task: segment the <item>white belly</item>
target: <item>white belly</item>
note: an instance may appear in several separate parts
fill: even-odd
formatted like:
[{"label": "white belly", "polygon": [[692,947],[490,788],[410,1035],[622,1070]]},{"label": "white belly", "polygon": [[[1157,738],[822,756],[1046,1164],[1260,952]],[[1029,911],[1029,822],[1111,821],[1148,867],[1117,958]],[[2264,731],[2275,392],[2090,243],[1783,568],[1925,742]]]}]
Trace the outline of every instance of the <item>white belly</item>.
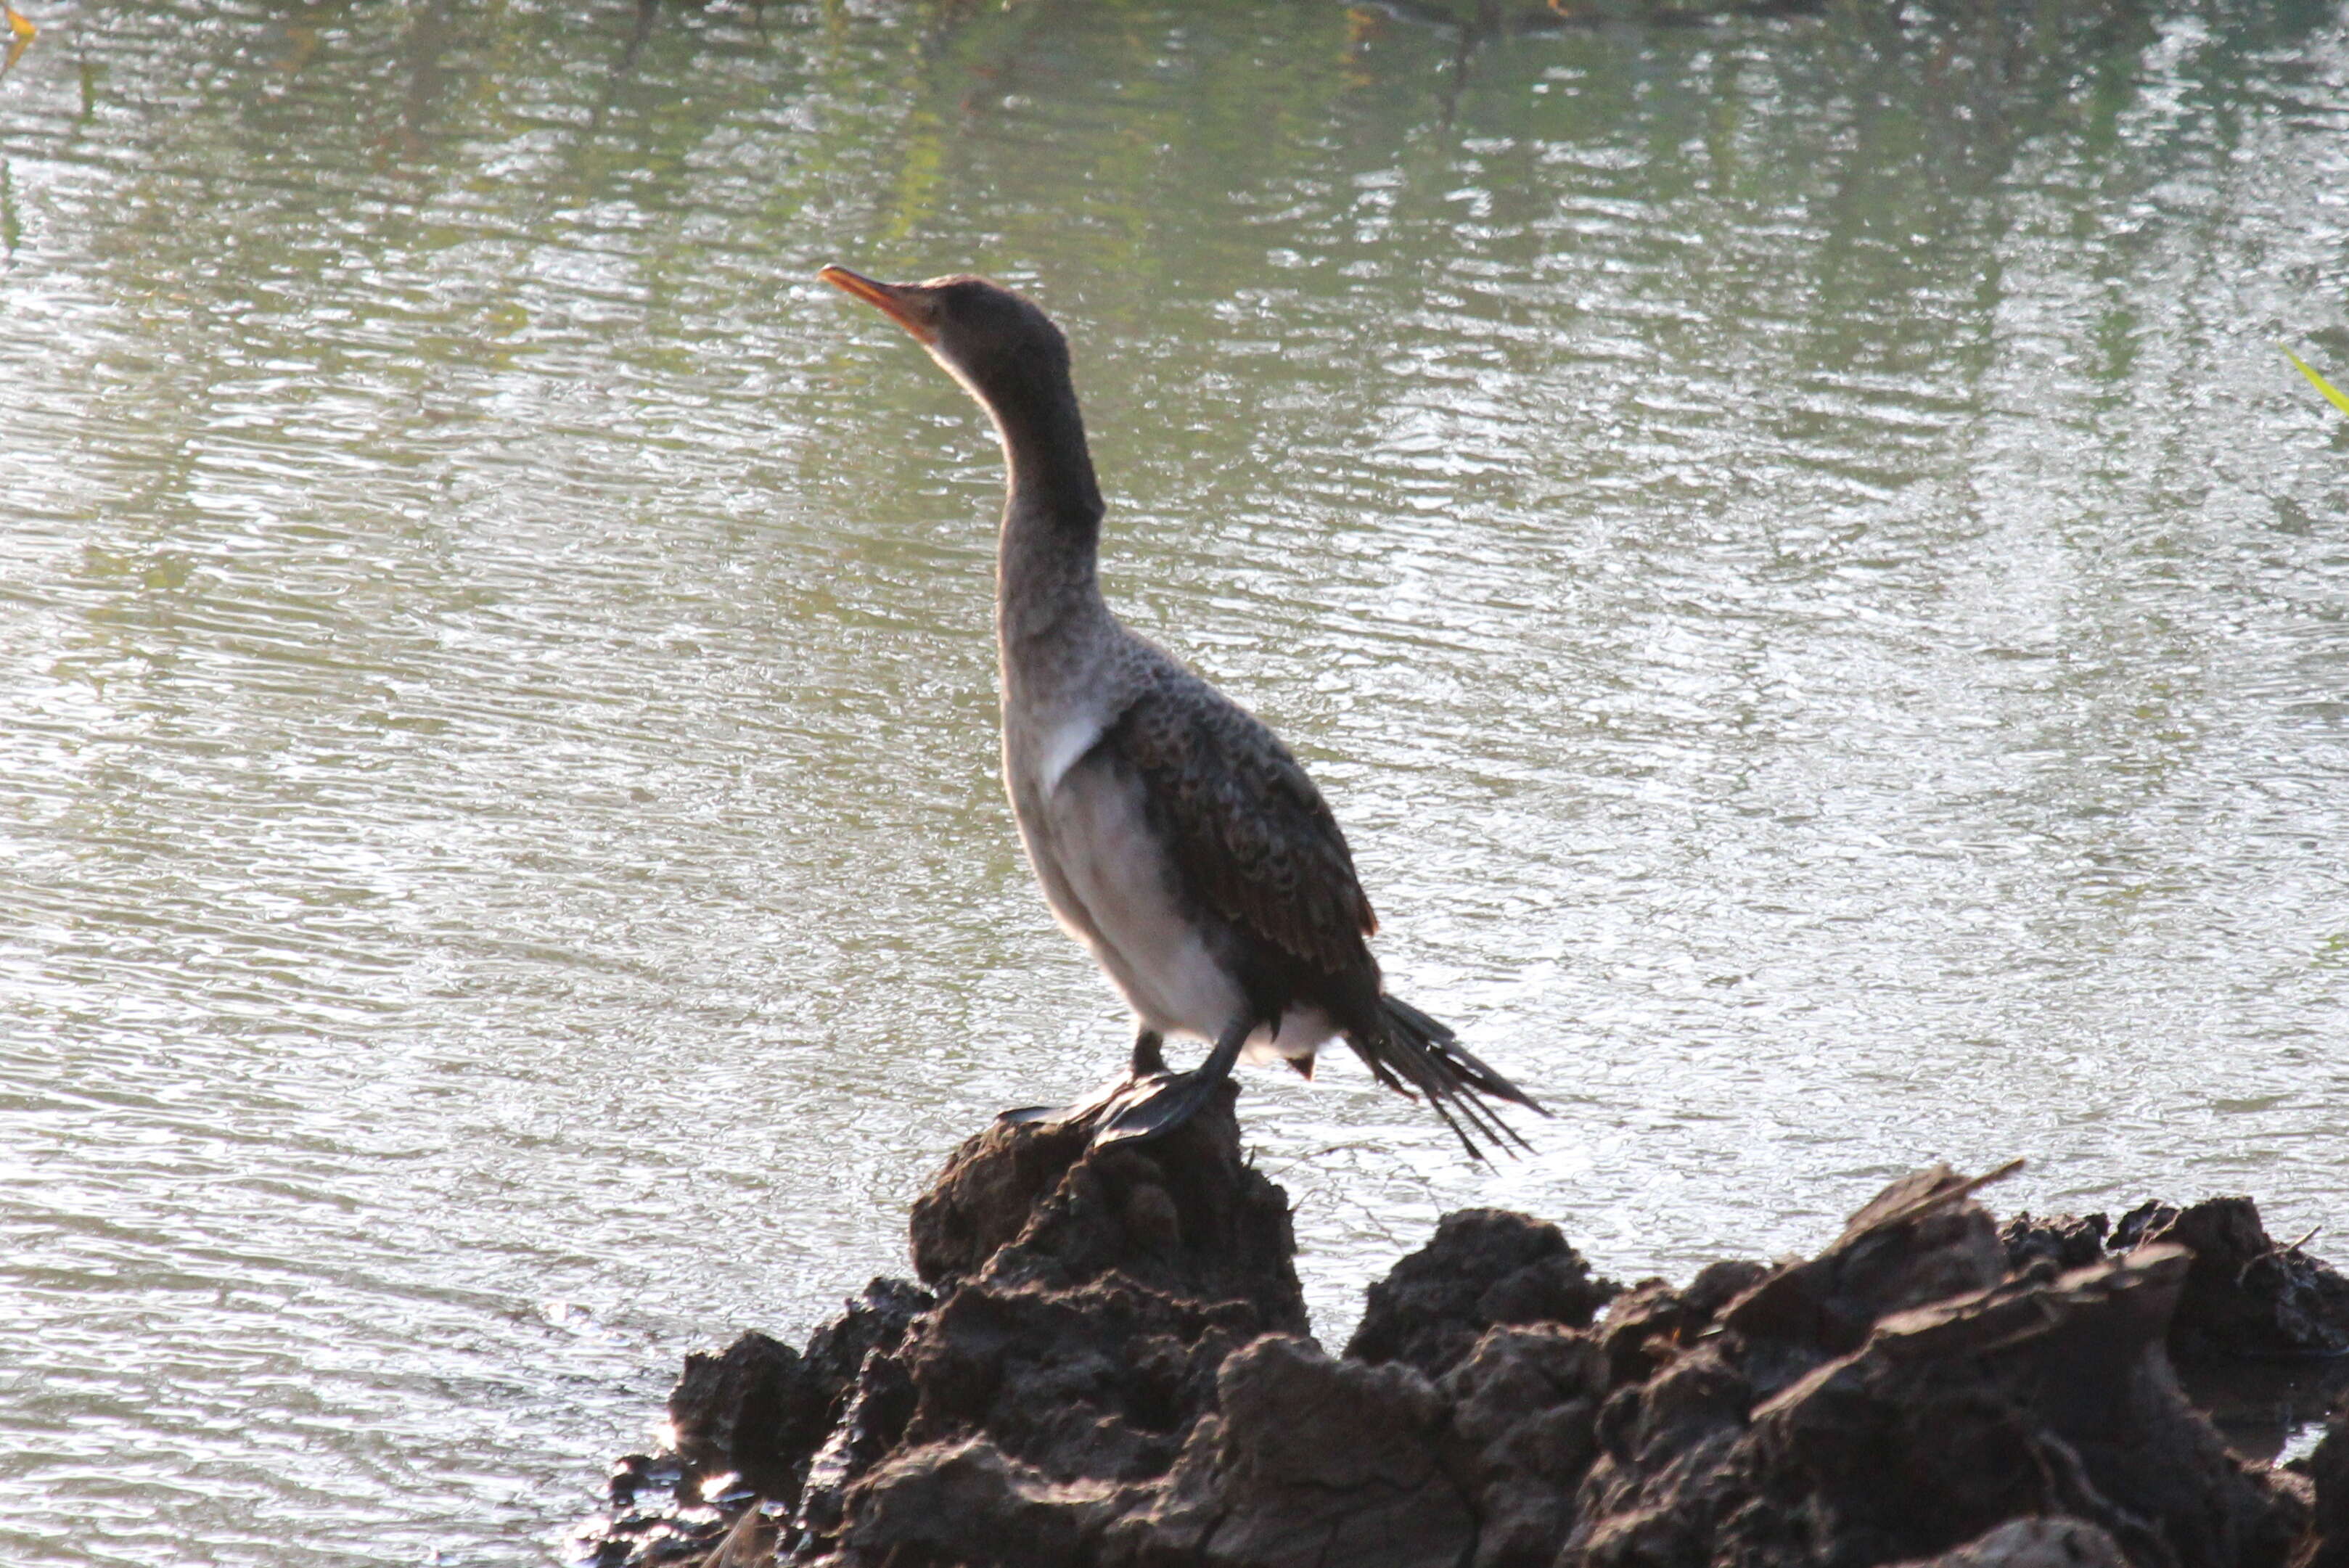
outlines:
[{"label": "white belly", "polygon": [[[1218,963],[1200,929],[1182,914],[1163,847],[1146,825],[1138,782],[1096,763],[1061,767],[1033,822],[1023,810],[1021,828],[1048,901],[1065,929],[1087,946],[1129,1004],[1143,1028],[1216,1039],[1247,1006],[1241,991]],[[1251,1037],[1245,1055],[1253,1059],[1309,1055],[1335,1033],[1317,1008],[1287,1012],[1277,1028],[1262,1026]]]}]

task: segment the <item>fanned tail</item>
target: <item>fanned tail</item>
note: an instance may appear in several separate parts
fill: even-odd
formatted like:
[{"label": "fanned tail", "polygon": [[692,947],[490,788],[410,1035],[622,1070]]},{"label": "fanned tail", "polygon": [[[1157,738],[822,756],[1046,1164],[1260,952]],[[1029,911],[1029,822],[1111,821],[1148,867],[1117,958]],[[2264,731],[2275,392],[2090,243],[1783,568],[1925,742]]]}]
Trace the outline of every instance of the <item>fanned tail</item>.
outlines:
[{"label": "fanned tail", "polygon": [[1486,1099],[1507,1101],[1546,1117],[1550,1114],[1516,1085],[1458,1043],[1454,1030],[1407,1003],[1387,995],[1381,998],[1384,1037],[1374,1040],[1349,1035],[1347,1041],[1381,1084],[1414,1098],[1423,1097],[1475,1161],[1487,1158],[1477,1139],[1494,1147],[1531,1149],[1521,1136],[1500,1119]]}]

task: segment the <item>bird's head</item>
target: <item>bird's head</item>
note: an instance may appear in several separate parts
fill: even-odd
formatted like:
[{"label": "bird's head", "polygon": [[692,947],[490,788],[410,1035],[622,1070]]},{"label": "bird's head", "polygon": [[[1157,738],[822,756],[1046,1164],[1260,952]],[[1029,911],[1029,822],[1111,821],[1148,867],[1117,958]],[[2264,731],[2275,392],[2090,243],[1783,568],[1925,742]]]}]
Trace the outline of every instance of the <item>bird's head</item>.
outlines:
[{"label": "bird's head", "polygon": [[985,279],[968,275],[947,276],[916,284],[885,284],[836,265],[827,265],[818,274],[824,281],[878,308],[926,346],[934,357],[991,409],[1027,402],[1067,385],[1070,355],[1062,333],[1042,311],[1021,295]]}]

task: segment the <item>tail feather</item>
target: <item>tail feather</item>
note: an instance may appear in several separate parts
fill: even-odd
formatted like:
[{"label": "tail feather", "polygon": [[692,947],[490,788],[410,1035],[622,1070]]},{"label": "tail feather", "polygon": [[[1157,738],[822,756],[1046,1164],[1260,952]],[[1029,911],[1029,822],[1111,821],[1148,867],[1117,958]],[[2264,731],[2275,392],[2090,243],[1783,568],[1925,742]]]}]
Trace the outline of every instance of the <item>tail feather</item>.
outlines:
[{"label": "tail feather", "polygon": [[1411,1005],[1391,995],[1381,997],[1382,1037],[1374,1040],[1350,1035],[1347,1040],[1380,1083],[1413,1098],[1423,1097],[1475,1160],[1485,1160],[1477,1138],[1496,1148],[1514,1143],[1518,1149],[1530,1149],[1521,1135],[1501,1119],[1485,1098],[1506,1101],[1547,1117],[1549,1113],[1511,1081],[1459,1044],[1453,1030]]}]

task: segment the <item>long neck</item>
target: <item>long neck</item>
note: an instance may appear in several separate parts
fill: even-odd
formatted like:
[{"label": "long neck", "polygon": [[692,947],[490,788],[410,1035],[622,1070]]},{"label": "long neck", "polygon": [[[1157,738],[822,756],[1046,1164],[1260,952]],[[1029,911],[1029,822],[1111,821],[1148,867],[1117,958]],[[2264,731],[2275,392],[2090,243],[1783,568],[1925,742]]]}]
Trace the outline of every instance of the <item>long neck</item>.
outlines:
[{"label": "long neck", "polygon": [[1074,390],[1062,375],[992,391],[982,398],[998,426],[1008,465],[1008,490],[999,542],[998,624],[1007,651],[1089,617],[1102,609],[1095,573],[1102,508]]}]

